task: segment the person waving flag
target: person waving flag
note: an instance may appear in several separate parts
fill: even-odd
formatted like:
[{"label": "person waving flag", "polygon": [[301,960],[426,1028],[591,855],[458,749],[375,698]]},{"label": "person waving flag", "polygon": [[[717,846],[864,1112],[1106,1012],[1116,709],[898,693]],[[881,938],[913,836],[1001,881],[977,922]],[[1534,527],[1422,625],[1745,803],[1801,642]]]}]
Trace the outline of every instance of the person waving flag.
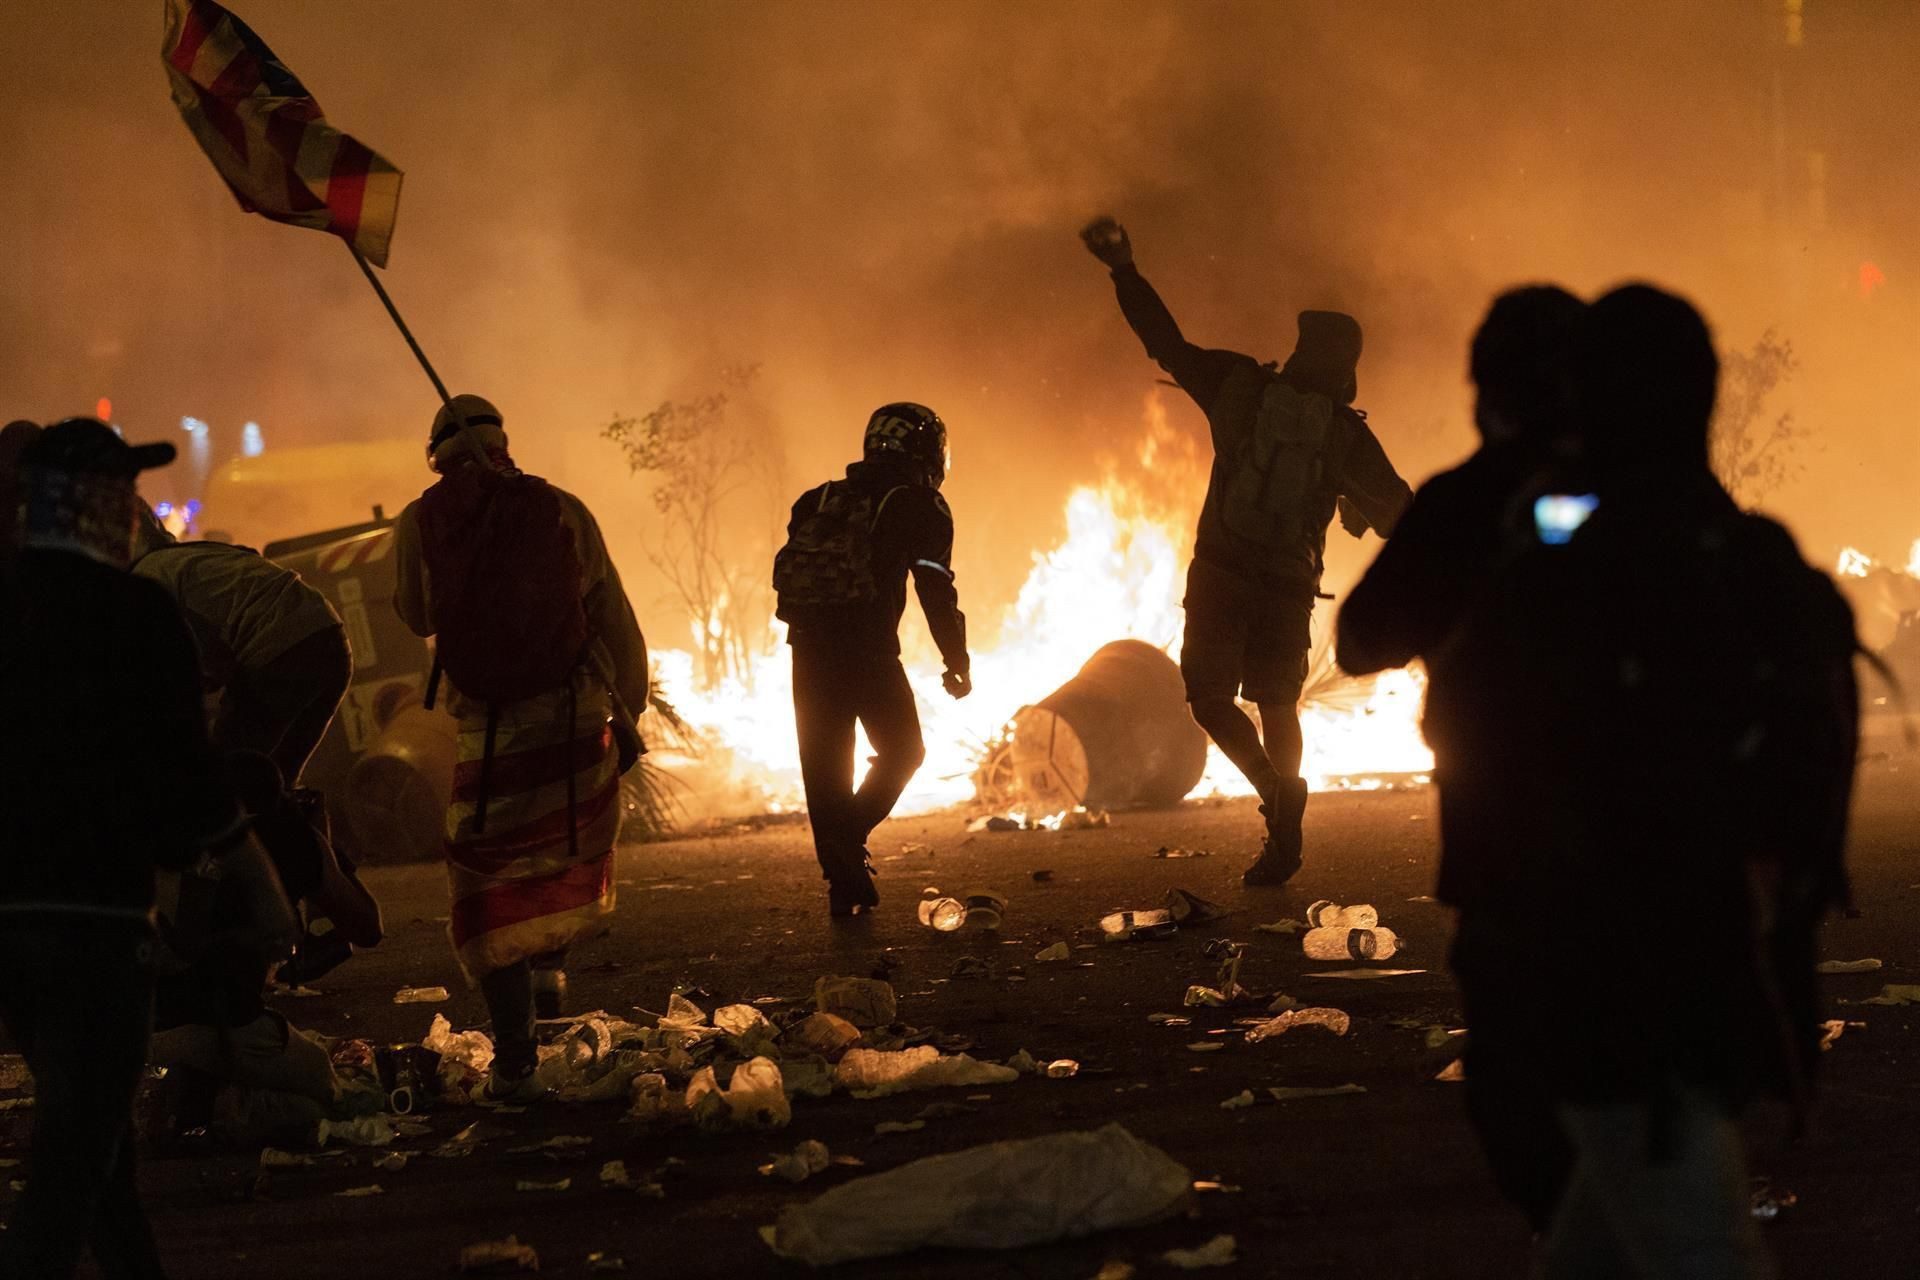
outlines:
[{"label": "person waving flag", "polygon": [[211,0],[166,0],[167,28],[162,52],[176,107],[243,209],[281,222],[328,231],[346,241],[364,259],[384,268],[397,214],[402,172],[363,144],[332,126],[296,76],[241,19]]}]

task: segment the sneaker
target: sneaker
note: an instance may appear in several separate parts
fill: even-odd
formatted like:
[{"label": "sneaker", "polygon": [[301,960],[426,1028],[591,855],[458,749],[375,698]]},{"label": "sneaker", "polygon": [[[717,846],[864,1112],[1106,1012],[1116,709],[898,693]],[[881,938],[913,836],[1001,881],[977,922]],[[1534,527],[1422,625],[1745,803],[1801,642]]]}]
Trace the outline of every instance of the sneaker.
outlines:
[{"label": "sneaker", "polygon": [[1302,866],[1303,840],[1301,826],[1307,799],[1307,788],[1303,779],[1285,779],[1278,790],[1261,805],[1261,812],[1266,821],[1267,832],[1259,855],[1242,875],[1243,884],[1249,886],[1276,886],[1286,883]]},{"label": "sneaker", "polygon": [[488,1077],[476,1092],[473,1101],[483,1105],[522,1105],[542,1101],[547,1095],[547,1088],[540,1083],[533,1071],[514,1077],[505,1076],[497,1071],[490,1071]]}]

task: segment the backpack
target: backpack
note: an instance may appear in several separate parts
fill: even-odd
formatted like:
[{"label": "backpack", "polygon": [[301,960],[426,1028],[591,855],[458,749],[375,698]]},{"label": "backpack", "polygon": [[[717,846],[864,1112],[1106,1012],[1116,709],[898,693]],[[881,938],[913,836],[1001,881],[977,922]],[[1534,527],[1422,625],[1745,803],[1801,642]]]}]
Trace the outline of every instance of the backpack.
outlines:
[{"label": "backpack", "polygon": [[543,479],[515,471],[502,473],[475,467],[458,467],[422,494],[418,510],[421,539],[430,581],[431,620],[436,634],[436,665],[463,695],[491,704],[519,701],[566,685],[586,652],[588,627],[582,599],[582,572],[571,530],[563,518],[559,493]]},{"label": "backpack", "polygon": [[776,616],[790,622],[789,610],[796,607],[847,606],[878,599],[879,589],[873,566],[872,535],[887,502],[906,486],[896,486],[879,495],[833,481],[823,485],[817,505],[791,528],[789,537],[774,559],[773,585],[777,596]]},{"label": "backpack", "polygon": [[1322,485],[1327,447],[1332,426],[1333,404],[1327,397],[1299,390],[1277,379],[1268,383],[1257,406],[1255,420],[1229,470],[1220,508],[1224,526],[1234,537],[1259,548],[1285,556],[1313,542],[1309,510],[1311,498]]}]

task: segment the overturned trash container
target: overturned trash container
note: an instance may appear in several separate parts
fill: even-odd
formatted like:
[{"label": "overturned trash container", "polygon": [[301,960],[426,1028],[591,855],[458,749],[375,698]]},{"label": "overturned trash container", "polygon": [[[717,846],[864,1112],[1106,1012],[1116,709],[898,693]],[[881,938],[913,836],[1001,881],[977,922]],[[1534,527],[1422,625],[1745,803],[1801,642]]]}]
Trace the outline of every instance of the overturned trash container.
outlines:
[{"label": "overturned trash container", "polygon": [[1075,677],[1039,703],[1021,709],[1013,718],[1009,753],[1015,799],[1035,812],[1052,813],[1082,805],[1092,808],[1176,805],[1200,781],[1206,762],[1208,739],[1190,715],[1179,666],[1161,650],[1141,640],[1114,641],[1095,652]]}]

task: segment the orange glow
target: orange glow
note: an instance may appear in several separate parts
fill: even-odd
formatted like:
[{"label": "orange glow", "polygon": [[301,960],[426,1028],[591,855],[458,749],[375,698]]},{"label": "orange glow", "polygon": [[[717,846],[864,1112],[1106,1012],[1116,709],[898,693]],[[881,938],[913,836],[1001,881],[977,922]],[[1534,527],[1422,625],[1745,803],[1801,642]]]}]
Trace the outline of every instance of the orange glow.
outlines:
[{"label": "orange glow", "polygon": [[1869,298],[1879,286],[1885,283],[1886,277],[1880,268],[1871,261],[1863,261],[1859,268],[1859,287],[1861,298]]},{"label": "orange glow", "polygon": [[[1177,659],[1184,617],[1180,602],[1206,470],[1188,443],[1168,428],[1158,397],[1149,398],[1137,466],[1072,491],[1065,502],[1065,535],[1052,548],[1035,553],[1027,581],[1001,620],[999,642],[973,654],[974,696],[958,703],[940,694],[937,662],[907,662],[919,700],[927,758],[897,808],[903,814],[972,802],[978,754],[1018,708],[1038,701],[1072,678],[1093,652],[1113,639],[1136,638],[1166,649]],[[726,752],[738,779],[775,811],[802,804],[791,708],[790,663],[782,645],[757,660],[752,680],[699,691],[691,651],[655,651],[661,674],[681,714]],[[1403,669],[1343,687],[1342,697],[1302,707],[1306,751],[1302,771],[1314,791],[1381,786],[1374,774],[1429,774],[1434,760],[1418,729],[1425,674]],[[1196,795],[1252,795],[1251,786],[1212,748]],[[1141,483],[1151,478],[1156,490],[1182,492],[1179,503],[1155,503]]]},{"label": "orange glow", "polygon": [[106,397],[102,397],[97,400],[95,408],[95,417],[102,422],[112,422],[112,401]]}]

